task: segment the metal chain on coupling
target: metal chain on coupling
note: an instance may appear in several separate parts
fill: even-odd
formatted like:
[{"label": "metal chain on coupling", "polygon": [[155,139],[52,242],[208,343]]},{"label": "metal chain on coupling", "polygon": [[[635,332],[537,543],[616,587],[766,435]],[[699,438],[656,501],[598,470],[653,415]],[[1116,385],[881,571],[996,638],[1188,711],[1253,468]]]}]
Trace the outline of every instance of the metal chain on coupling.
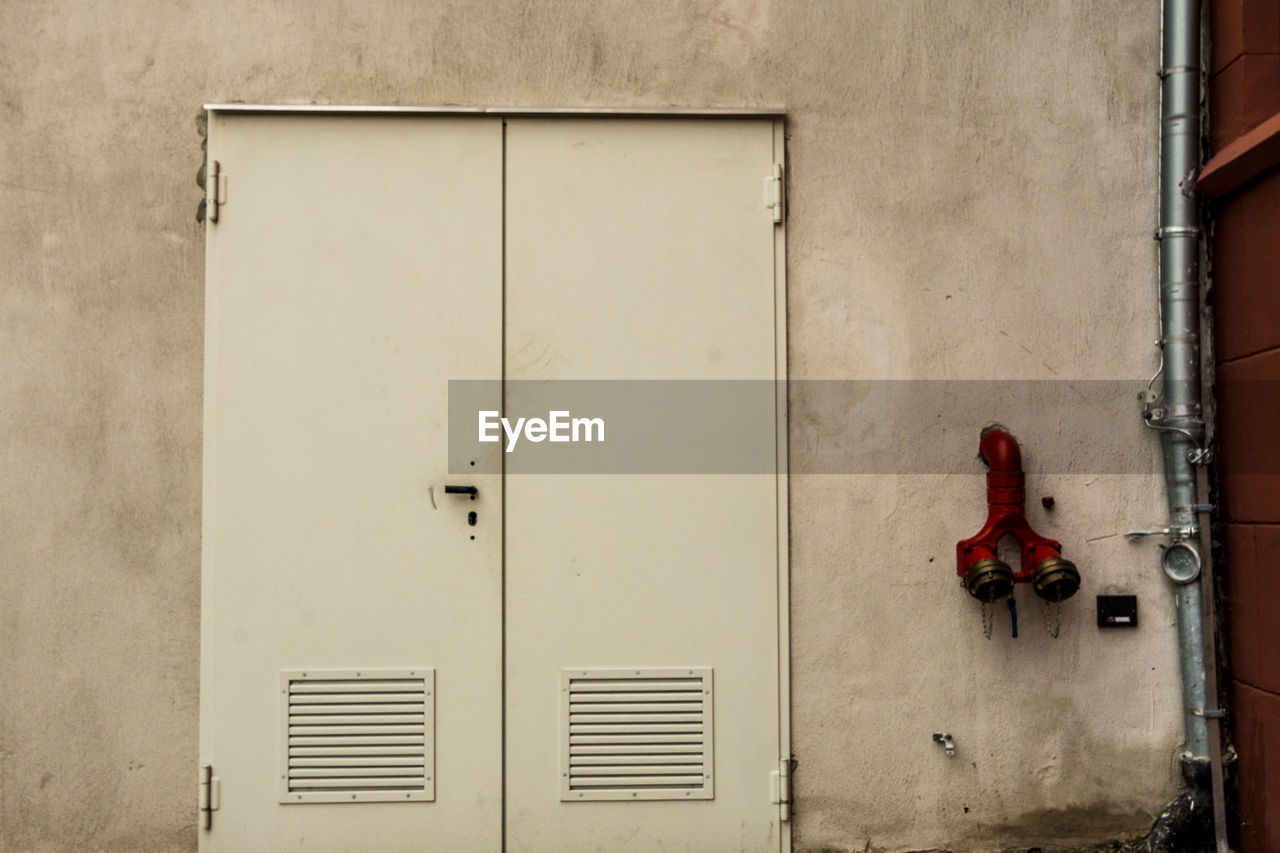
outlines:
[{"label": "metal chain on coupling", "polygon": [[1054,602],[1044,601],[1044,607],[1045,623],[1046,629],[1050,637],[1055,639],[1058,638],[1060,632],[1061,612],[1061,606],[1060,602]]},{"label": "metal chain on coupling", "polygon": [[995,608],[991,602],[982,602],[981,606],[982,610],[983,627],[984,635],[987,640],[991,640],[993,633]]}]

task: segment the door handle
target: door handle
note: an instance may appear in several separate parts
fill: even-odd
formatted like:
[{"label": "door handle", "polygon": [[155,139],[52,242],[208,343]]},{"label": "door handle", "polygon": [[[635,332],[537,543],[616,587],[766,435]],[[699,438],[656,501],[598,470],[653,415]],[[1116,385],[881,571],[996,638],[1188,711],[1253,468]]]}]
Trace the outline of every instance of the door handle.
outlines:
[{"label": "door handle", "polygon": [[445,485],[444,490],[446,494],[463,494],[470,495],[473,500],[478,494],[478,488],[473,485]]}]

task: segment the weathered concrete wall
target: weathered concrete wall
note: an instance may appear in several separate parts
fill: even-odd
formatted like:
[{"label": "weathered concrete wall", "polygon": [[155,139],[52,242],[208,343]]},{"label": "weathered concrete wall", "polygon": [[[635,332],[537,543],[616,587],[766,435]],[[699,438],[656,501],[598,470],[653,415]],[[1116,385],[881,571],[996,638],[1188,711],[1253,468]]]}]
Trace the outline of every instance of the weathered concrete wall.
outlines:
[{"label": "weathered concrete wall", "polygon": [[[1140,378],[1150,375],[1156,331],[1154,275],[1158,4],[1137,0],[963,2],[747,0],[501,2],[344,0],[209,4],[148,0],[100,4],[11,0],[0,5],[0,483],[0,849],[190,850],[195,846],[203,230],[196,224],[199,104],[220,101],[587,106],[785,106],[790,136],[790,368],[793,378]],[[1162,518],[1156,446],[1132,416],[1109,425],[1142,474],[1031,474],[1032,521],[1063,542],[1086,576],[1083,592],[1063,607],[1061,636],[1050,640],[1031,596],[1024,596],[1023,638],[983,640],[979,612],[950,575],[954,541],[973,532],[983,516],[981,477],[956,475],[804,476],[792,481],[793,680],[797,850],[950,847],[957,850],[1139,833],[1177,787],[1175,760],[1180,734],[1172,607],[1156,568],[1154,546],[1131,546],[1115,533]],[[1144,625],[1135,632],[1098,632],[1091,597],[1111,589],[1140,595]],[[796,420],[792,440],[800,447],[811,431],[848,442],[842,422]],[[955,734],[961,752],[949,760],[929,738],[939,728]],[[1022,433],[1030,461],[1052,436]],[[1055,495],[1052,516],[1034,498]]]}]

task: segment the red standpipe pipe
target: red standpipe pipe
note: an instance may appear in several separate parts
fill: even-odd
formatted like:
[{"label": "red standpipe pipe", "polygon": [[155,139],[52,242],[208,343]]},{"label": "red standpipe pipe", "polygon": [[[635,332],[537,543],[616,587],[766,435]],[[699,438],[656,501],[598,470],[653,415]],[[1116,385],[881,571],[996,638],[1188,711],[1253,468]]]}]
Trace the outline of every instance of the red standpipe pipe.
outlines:
[{"label": "red standpipe pipe", "polygon": [[[1011,595],[1014,582],[1031,582],[1038,595],[1052,601],[1061,601],[1071,596],[1079,588],[1079,575],[1074,564],[1062,558],[1061,543],[1036,533],[1025,518],[1025,477],[1022,467],[1020,448],[1016,439],[1004,429],[990,427],[981,434],[979,456],[988,467],[987,482],[988,518],[977,535],[957,542],[957,572],[970,594],[985,601],[993,601]],[[999,557],[998,542],[1009,534],[1019,541],[1021,553],[1020,568],[1015,573]]]}]

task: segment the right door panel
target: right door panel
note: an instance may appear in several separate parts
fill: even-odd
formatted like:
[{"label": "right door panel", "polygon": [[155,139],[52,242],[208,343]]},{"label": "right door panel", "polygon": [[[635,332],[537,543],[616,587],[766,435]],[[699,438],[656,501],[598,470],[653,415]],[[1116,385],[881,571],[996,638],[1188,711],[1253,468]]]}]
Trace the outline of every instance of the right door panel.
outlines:
[{"label": "right door panel", "polygon": [[[778,472],[664,475],[657,459],[652,472],[506,474],[506,835],[510,851],[649,850],[664,849],[778,851],[784,844],[778,806],[771,802],[770,773],[777,770],[781,745],[780,692]],[[760,191],[775,162],[775,124],[769,119],[523,119],[508,120],[506,150],[505,410],[517,409],[524,380],[778,380],[775,228]],[[567,779],[570,695],[587,707],[572,753],[584,756]],[[612,780],[599,786],[585,784],[595,772]]]}]

